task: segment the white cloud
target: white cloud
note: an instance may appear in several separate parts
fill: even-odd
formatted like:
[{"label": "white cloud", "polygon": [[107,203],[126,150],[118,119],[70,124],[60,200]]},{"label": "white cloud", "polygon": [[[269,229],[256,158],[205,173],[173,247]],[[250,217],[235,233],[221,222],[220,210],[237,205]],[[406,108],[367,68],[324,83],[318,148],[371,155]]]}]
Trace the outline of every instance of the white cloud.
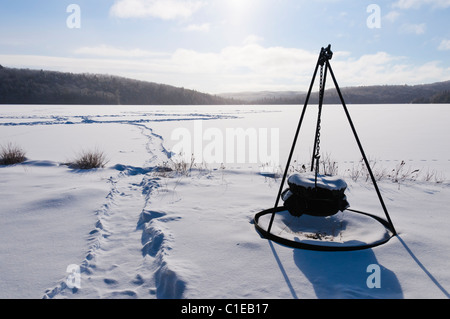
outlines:
[{"label": "white cloud", "polygon": [[426,5],[430,5],[434,8],[445,8],[450,7],[450,0],[399,0],[393,4],[394,9],[395,8],[404,9],[417,9],[421,7]]},{"label": "white cloud", "polygon": [[346,60],[335,61],[335,72],[338,79],[345,81],[345,85],[354,85],[358,86],[362,85],[409,84],[419,84],[435,82],[447,80],[450,69],[441,66],[439,61],[432,61],[421,64],[417,64],[412,62],[408,62],[408,58],[405,57],[393,56],[385,52],[379,52],[375,54],[364,55],[355,60],[350,58]]},{"label": "white cloud", "polygon": [[385,18],[385,19],[391,22],[395,22],[400,15],[401,14],[397,11],[391,11],[383,17]]},{"label": "white cloud", "polygon": [[255,44],[259,44],[263,42],[264,40],[265,39],[261,37],[256,35],[250,35],[246,37],[243,42],[244,45]]},{"label": "white cloud", "polygon": [[138,18],[153,17],[165,20],[171,20],[181,18],[188,18],[205,4],[203,1],[195,0],[116,0],[116,1],[110,10],[110,15],[120,18]]},{"label": "white cloud", "polygon": [[167,54],[162,53],[137,49],[126,49],[118,48],[102,44],[94,47],[82,47],[75,50],[74,53],[77,55],[95,56],[108,57],[124,57],[133,58],[154,57],[163,56]]},{"label": "white cloud", "polygon": [[210,24],[208,23],[205,23],[201,24],[193,24],[189,25],[183,29],[184,31],[193,32],[208,32],[210,29]]},{"label": "white cloud", "polygon": [[444,51],[450,50],[450,40],[446,39],[442,40],[438,48],[439,50]]},{"label": "white cloud", "polygon": [[176,50],[167,64],[176,67],[178,72],[190,77],[192,81],[197,77],[202,78],[203,84],[209,86],[204,88],[199,84],[195,85],[196,89],[215,93],[232,91],[278,89],[288,89],[298,88],[298,80],[311,73],[311,65],[314,65],[317,59],[317,53],[311,53],[306,50],[277,47],[266,48],[254,43],[248,43],[241,46],[229,46],[218,52],[211,52],[205,53],[183,49]]},{"label": "white cloud", "polygon": [[[163,53],[136,49],[128,50],[103,45],[96,47],[84,47],[76,51],[79,57],[73,58],[21,55],[0,55],[0,60],[4,66],[54,70],[79,73],[81,72],[110,74],[194,89],[202,92],[213,93],[240,91],[283,90],[307,91],[317,59],[317,51],[312,52],[296,48],[276,47],[265,47],[256,43],[249,43],[238,46],[228,46],[217,52],[201,52],[184,49]],[[348,86],[391,84],[409,84],[428,83],[447,80],[450,68],[444,68],[438,60],[420,64],[403,57],[395,56],[382,52],[355,57],[351,52],[337,51],[334,55],[332,62],[334,72],[341,87]],[[449,42],[443,42],[442,49],[450,49]]]},{"label": "white cloud", "polygon": [[400,32],[406,34],[413,34],[420,35],[425,33],[426,31],[426,24],[424,23],[420,24],[403,24],[400,28]]}]

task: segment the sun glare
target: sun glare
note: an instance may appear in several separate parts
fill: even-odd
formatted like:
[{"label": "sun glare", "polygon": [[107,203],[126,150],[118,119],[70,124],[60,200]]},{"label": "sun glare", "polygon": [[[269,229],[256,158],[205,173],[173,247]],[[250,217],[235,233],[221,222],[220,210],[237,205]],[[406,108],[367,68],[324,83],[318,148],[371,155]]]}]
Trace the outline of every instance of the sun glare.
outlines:
[{"label": "sun glare", "polygon": [[228,0],[225,2],[229,5],[230,10],[237,14],[241,14],[247,12],[253,8],[256,4],[254,0]]},{"label": "sun glare", "polygon": [[234,25],[239,25],[241,26],[251,24],[254,18],[256,12],[259,10],[260,6],[261,0],[226,0],[222,3],[224,3],[224,7],[228,21],[229,22]]}]

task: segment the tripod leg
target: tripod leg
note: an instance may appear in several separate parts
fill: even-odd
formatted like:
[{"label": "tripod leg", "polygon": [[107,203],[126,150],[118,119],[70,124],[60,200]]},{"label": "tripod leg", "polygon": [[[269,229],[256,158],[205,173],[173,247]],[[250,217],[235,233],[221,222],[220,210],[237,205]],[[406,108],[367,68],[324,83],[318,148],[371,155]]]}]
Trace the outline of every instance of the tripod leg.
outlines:
[{"label": "tripod leg", "polygon": [[370,176],[377,194],[380,202],[385,214],[388,221],[391,227],[391,229],[394,235],[398,235],[391,220],[377,184],[375,178],[371,169],[368,161],[363,149],[362,145],[360,141],[353,123],[346,105],[333,72],[330,64],[328,60],[326,62],[328,66],[331,75],[340,99],[351,128],[357,143],[368,171],[369,171]]},{"label": "tripod leg", "polygon": [[319,61],[318,61],[315,68],[312,79],[305,101],[304,105],[299,122],[294,139],[288,159],[279,190],[275,203],[273,211],[268,228],[268,233],[270,233],[273,223],[276,209],[278,206],[281,194],[283,190],[284,185],[292,158],[299,134],[301,126],[303,122],[304,117],[311,93],[315,80],[319,66]]}]

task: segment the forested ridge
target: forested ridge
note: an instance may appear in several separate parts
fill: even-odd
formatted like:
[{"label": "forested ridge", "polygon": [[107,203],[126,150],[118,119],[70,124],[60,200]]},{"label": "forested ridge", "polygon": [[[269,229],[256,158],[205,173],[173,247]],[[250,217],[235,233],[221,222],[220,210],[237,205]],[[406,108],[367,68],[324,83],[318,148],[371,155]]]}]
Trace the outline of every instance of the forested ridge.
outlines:
[{"label": "forested ridge", "polygon": [[[416,85],[380,85],[374,86],[340,87],[344,100],[348,104],[386,104],[433,103],[450,103],[450,81],[444,81],[430,84]],[[284,92],[276,92],[268,91],[266,92],[256,92],[228,93],[221,95],[224,97],[238,99],[244,99],[247,103],[260,104],[304,104],[306,97],[306,93],[288,91]],[[340,104],[341,102],[338,94],[332,83],[328,85],[324,95],[324,104]],[[317,92],[312,92],[309,102],[314,104],[318,104],[319,96]]]},{"label": "forested ridge", "polygon": [[195,105],[234,104],[234,100],[168,85],[130,79],[116,76],[96,74],[77,74],[51,71],[9,68],[0,66],[0,104],[75,104],[112,105],[116,104],[129,105]]},{"label": "forested ridge", "polygon": [[[162,84],[131,79],[118,76],[86,73],[78,74],[52,71],[8,68],[0,65],[0,104],[73,104],[112,105],[116,104],[129,105],[216,105],[239,104],[303,104],[307,94],[303,92],[243,92],[214,95],[203,93],[193,90]],[[415,85],[388,85],[345,87],[341,88],[345,102],[349,104],[385,104],[426,103],[450,103],[450,81],[429,84]],[[324,104],[340,104],[340,99],[335,88],[328,86],[324,100]],[[318,103],[318,92],[312,92],[309,103]]]}]

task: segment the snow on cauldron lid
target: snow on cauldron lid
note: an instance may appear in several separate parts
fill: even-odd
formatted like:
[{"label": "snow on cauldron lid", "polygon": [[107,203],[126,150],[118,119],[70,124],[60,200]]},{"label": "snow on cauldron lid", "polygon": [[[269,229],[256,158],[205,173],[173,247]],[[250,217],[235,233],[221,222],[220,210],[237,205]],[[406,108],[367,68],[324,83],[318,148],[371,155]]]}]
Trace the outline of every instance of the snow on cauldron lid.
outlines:
[{"label": "snow on cauldron lid", "polygon": [[[339,191],[347,189],[347,184],[344,180],[340,178],[335,176],[330,176],[317,174],[317,187],[330,190],[331,191]],[[316,183],[315,174],[310,173],[300,174],[296,173],[291,175],[288,179],[288,183],[289,185],[293,184],[301,187],[308,188],[316,188]]]}]

